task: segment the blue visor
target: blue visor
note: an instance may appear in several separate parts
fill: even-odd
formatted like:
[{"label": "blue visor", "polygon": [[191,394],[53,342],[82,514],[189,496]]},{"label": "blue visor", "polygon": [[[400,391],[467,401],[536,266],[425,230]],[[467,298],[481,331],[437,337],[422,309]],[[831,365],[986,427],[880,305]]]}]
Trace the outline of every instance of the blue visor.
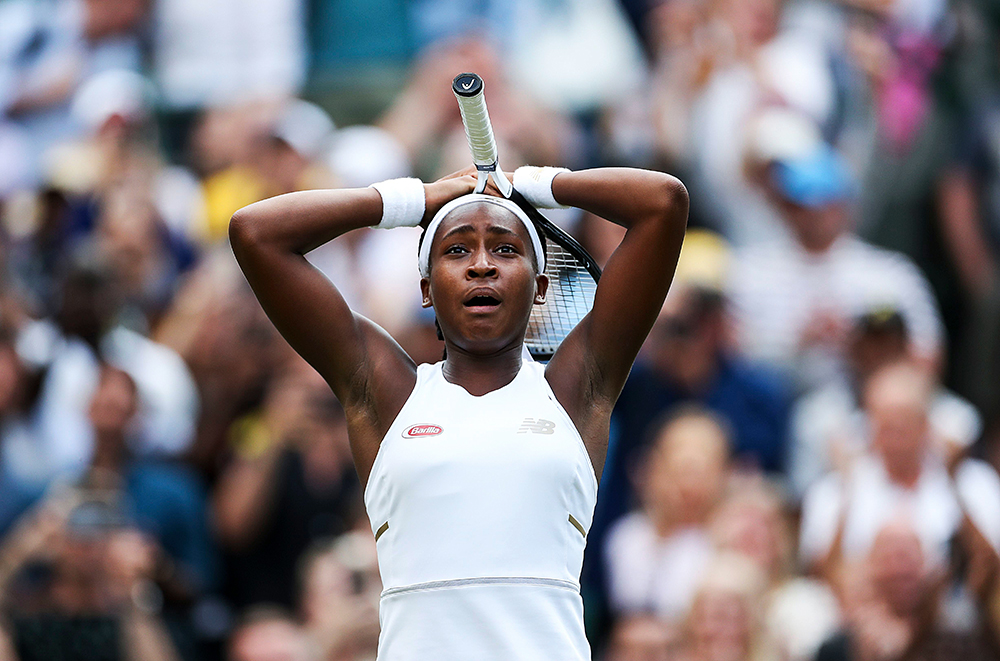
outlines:
[{"label": "blue visor", "polygon": [[775,163],[772,170],[772,181],[782,196],[794,203],[804,207],[817,208],[846,200],[853,194],[853,179],[842,157],[831,146],[825,145],[808,157]]}]

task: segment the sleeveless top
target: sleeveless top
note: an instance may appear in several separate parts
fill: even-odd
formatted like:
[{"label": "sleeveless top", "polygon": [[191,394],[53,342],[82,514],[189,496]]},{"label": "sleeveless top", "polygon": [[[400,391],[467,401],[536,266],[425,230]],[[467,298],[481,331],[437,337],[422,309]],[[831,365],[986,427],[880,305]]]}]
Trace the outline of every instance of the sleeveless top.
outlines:
[{"label": "sleeveless top", "polygon": [[582,438],[545,380],[543,366],[528,359],[510,384],[479,397],[444,379],[441,363],[418,366],[415,388],[381,443],[363,496],[376,541],[379,567],[384,589],[380,598],[379,661],[435,660],[444,661],[544,659],[589,661],[591,654],[585,634],[579,581],[587,533],[592,522],[598,483]]}]

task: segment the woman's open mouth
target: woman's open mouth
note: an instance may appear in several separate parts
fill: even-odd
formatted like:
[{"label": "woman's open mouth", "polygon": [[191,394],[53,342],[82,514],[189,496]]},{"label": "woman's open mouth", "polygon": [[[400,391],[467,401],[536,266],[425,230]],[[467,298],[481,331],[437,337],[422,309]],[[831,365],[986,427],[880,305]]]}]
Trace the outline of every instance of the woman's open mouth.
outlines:
[{"label": "woman's open mouth", "polygon": [[472,311],[485,312],[495,309],[501,302],[499,298],[493,293],[489,291],[475,292],[464,301],[463,305]]}]

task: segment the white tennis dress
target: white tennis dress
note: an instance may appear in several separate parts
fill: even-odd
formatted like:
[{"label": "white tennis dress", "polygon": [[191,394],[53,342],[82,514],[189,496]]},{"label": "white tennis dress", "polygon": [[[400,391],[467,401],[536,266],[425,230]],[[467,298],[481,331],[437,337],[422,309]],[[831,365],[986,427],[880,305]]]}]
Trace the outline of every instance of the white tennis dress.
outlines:
[{"label": "white tennis dress", "polygon": [[365,492],[365,502],[377,543],[379,567],[384,587],[380,603],[379,661],[589,660],[591,656],[584,630],[579,581],[586,539],[596,501],[597,481],[582,439],[545,379],[543,366],[527,359],[512,383],[478,398],[443,378],[442,363],[419,366],[415,388],[381,443]]}]

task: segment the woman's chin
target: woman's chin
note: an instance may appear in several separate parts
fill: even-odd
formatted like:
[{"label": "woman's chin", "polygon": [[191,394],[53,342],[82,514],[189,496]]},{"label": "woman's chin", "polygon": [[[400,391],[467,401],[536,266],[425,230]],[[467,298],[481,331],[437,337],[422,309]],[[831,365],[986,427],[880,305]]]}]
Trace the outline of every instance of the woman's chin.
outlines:
[{"label": "woman's chin", "polygon": [[501,353],[515,345],[519,346],[523,341],[523,335],[516,337],[509,335],[497,336],[495,327],[482,329],[486,332],[478,333],[473,329],[453,344],[466,353],[479,356],[487,356]]}]

